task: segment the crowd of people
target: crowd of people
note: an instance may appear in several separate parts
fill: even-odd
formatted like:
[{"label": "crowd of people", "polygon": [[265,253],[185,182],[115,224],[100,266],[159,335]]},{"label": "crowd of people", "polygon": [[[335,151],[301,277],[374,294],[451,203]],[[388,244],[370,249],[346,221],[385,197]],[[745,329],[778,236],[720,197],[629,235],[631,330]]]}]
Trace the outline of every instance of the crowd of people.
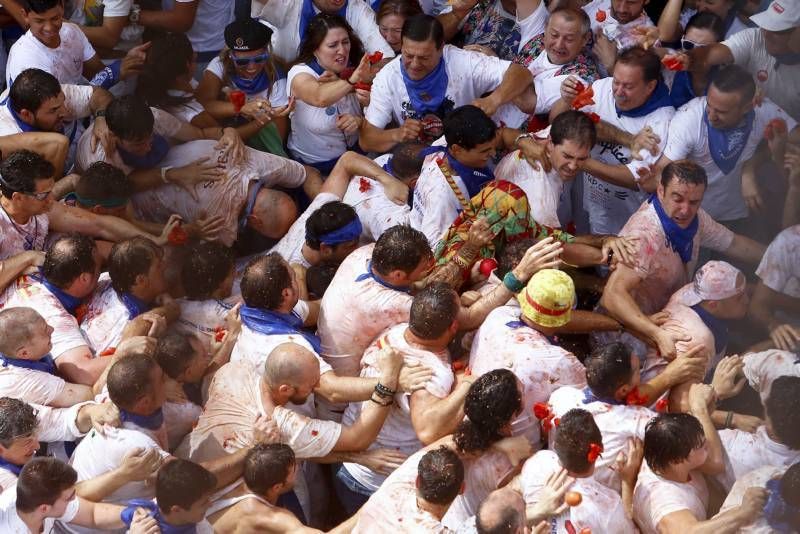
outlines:
[{"label": "crowd of people", "polygon": [[134,533],[559,533],[574,534],[797,533],[800,525],[800,0],[194,0],[3,0],[0,96],[0,532],[26,534],[113,531]]}]

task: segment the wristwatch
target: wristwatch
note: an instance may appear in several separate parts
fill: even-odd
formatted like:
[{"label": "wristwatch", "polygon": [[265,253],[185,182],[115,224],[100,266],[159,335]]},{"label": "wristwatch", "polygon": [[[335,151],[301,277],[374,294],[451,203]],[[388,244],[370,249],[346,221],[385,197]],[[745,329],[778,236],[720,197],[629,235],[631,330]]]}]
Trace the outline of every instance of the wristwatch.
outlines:
[{"label": "wristwatch", "polygon": [[137,4],[133,4],[130,11],[129,16],[129,22],[132,24],[136,24],[139,22],[141,13],[141,7]]}]

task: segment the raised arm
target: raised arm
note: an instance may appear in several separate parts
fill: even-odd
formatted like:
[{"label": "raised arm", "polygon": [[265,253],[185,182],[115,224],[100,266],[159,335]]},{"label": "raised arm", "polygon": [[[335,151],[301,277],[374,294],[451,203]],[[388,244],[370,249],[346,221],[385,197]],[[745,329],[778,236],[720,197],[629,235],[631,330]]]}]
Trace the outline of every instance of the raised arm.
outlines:
[{"label": "raised arm", "polygon": [[180,1],[174,2],[172,10],[142,10],[140,14],[139,24],[148,28],[177,33],[184,33],[189,31],[192,27],[194,23],[198,5],[198,0],[191,0],[187,1]]},{"label": "raised arm", "polygon": [[663,42],[672,42],[676,41],[681,37],[682,31],[679,20],[683,4],[683,0],[667,0],[657,24],[659,32],[659,39]]}]

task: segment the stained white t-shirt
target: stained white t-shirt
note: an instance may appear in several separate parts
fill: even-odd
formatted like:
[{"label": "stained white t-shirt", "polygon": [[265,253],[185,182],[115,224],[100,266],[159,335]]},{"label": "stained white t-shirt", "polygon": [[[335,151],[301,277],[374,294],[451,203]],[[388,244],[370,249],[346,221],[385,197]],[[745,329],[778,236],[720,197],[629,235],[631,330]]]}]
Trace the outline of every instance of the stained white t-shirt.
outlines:
[{"label": "stained white t-shirt", "polygon": [[[786,470],[784,467],[765,466],[744,475],[736,481],[727,496],[720,509],[719,513],[723,513],[731,509],[741,505],[745,494],[749,488],[765,488],[769,480],[782,477]],[[751,523],[740,527],[737,532],[741,534],[773,534],[775,531],[768,523],[762,514]]]},{"label": "stained white t-shirt", "polygon": [[238,299],[231,298],[224,300],[215,299],[199,300],[190,300],[185,298],[177,300],[181,310],[180,316],[171,327],[181,333],[194,336],[201,341],[206,350],[210,351],[212,341],[216,328],[225,328],[225,317]]},{"label": "stained white t-shirt", "polygon": [[773,381],[782,376],[800,376],[800,358],[792,352],[774,349],[764,351],[747,353],[743,357],[743,372],[750,386],[759,393],[762,403],[766,401],[769,396]]},{"label": "stained white t-shirt", "polygon": [[11,87],[13,80],[24,70],[31,68],[38,68],[52,74],[61,84],[75,84],[86,83],[82,73],[84,63],[97,54],[80,28],[75,24],[64,21],[59,32],[61,42],[57,48],[49,48],[36,38],[29,30],[13,45],[9,53],[6,69],[6,79],[7,87]]},{"label": "stained white t-shirt", "polygon": [[705,478],[699,471],[691,471],[689,482],[681,483],[668,480],[657,475],[643,462],[634,492],[633,501],[633,514],[642,534],[659,534],[658,524],[666,516],[672,513],[687,510],[699,521],[706,521],[709,493]]},{"label": "stained white t-shirt", "polygon": [[[297,57],[299,47],[301,43],[299,29],[303,2],[296,0],[270,0],[263,7],[259,16],[271,24],[274,30],[271,43],[274,54],[282,59],[287,63],[293,62]],[[348,0],[345,18],[358,38],[362,41],[366,53],[381,51],[385,57],[394,57],[394,51],[380,34],[375,18],[375,14],[367,3],[363,0]],[[318,9],[314,6],[315,12],[319,13]]]},{"label": "stained white t-shirt", "polygon": [[9,397],[19,399],[26,402],[49,405],[63,392],[66,386],[66,382],[58,376],[42,371],[12,365],[0,366],[0,397]]},{"label": "stained white t-shirt", "polygon": [[88,302],[86,315],[81,323],[81,328],[95,353],[99,354],[111,348],[116,348],[122,339],[122,334],[130,319],[128,310],[120,297],[111,284],[111,280],[105,272],[99,279],[96,291]]},{"label": "stained white t-shirt", "polygon": [[[339,157],[350,147],[354,146],[358,139],[358,131],[348,134],[336,127],[337,116],[347,114],[360,117],[362,113],[355,92],[350,92],[334,104],[324,108],[311,105],[298,98],[295,101],[295,108],[291,115],[291,130],[287,145],[294,155],[309,163],[324,162]],[[292,84],[296,76],[303,74],[310,75],[316,80],[321,76],[305,64],[297,64],[290,69],[287,78],[287,88],[290,95],[294,94]]]},{"label": "stained white t-shirt", "polygon": [[[285,77],[279,77],[272,83],[270,88],[258,93],[246,96],[248,101],[253,99],[262,98],[268,100],[273,108],[285,106],[288,102],[288,93],[286,79]],[[223,62],[219,57],[215,57],[208,65],[205,70],[211,73],[221,81],[225,81],[225,75]],[[229,85],[229,89],[236,89],[235,86]]]},{"label": "stained white t-shirt", "polygon": [[663,154],[672,161],[689,159],[700,165],[707,172],[708,184],[703,197],[702,208],[717,221],[725,221],[744,218],[749,214],[741,192],[741,181],[742,165],[752,157],[763,138],[766,125],[773,119],[784,119],[789,132],[798,125],[788,114],[770,101],[766,100],[759,106],[755,107],[755,116],[750,133],[736,166],[730,173],[724,174],[712,159],[708,143],[708,127],[704,120],[704,115],[706,108],[706,96],[691,99],[676,112],[670,124],[668,141]]},{"label": "stained white t-shirt", "polygon": [[[616,25],[619,35],[616,37],[617,45],[620,50],[631,47],[636,44],[636,40],[632,31],[634,28],[643,27],[651,27],[655,26],[642,5],[642,11],[637,18],[627,23],[622,24],[613,17],[612,12],[611,0],[594,0],[581,8],[587,13],[590,21],[592,33],[607,26]],[[601,22],[597,20],[597,13],[601,10],[605,11],[606,16],[605,20]]]},{"label": "stained white t-shirt", "polygon": [[785,229],[775,237],[767,249],[757,269],[756,274],[766,286],[775,291],[796,298],[800,298],[800,262],[798,262],[798,250],[800,250],[800,224]]},{"label": "stained white t-shirt", "polygon": [[800,460],[800,451],[794,450],[783,444],[774,441],[768,434],[765,426],[761,426],[753,433],[732,429],[725,429],[718,432],[724,450],[725,472],[715,477],[728,491],[736,480],[753,470],[766,466],[789,466]]},{"label": "stained white t-shirt", "polygon": [[[635,134],[647,126],[651,127],[654,133],[660,137],[659,149],[655,155],[648,150],[641,150],[642,160],[634,160],[628,147],[609,142],[598,142],[591,151],[591,158],[612,166],[621,165],[626,166],[634,178],[638,180],[638,169],[647,169],[657,161],[668,139],[670,123],[675,109],[670,106],[660,108],[646,115],[639,117],[618,116],[612,91],[613,77],[598,79],[592,85],[595,104],[583,107],[580,110],[587,113],[593,112],[598,114],[602,120],[623,131]],[[628,219],[639,207],[648,194],[614,185],[584,172],[584,208],[588,212],[591,234],[617,234]]]}]

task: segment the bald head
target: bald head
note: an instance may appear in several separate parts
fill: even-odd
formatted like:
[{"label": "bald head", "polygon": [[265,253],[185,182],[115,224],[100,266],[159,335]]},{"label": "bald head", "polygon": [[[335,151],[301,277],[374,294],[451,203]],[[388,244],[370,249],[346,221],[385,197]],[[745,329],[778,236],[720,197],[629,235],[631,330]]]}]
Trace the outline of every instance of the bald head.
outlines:
[{"label": "bald head", "polygon": [[6,308],[0,311],[0,353],[13,357],[19,349],[27,343],[31,337],[33,328],[38,322],[43,320],[40,314],[31,308],[23,307],[16,307],[12,308]]},{"label": "bald head", "polygon": [[253,228],[266,237],[273,239],[280,239],[285,235],[298,216],[297,207],[291,197],[283,192],[262,188],[257,195],[251,215],[256,219],[249,222]]},{"label": "bald head", "polygon": [[283,384],[295,385],[306,378],[315,374],[319,378],[319,364],[315,355],[307,349],[295,343],[283,343],[274,348],[266,360],[264,371],[264,379],[270,387],[276,388]]},{"label": "bald head", "polygon": [[494,491],[480,504],[476,516],[476,530],[480,533],[505,534],[512,534],[523,531],[525,523],[525,502],[520,494],[506,487]]}]

